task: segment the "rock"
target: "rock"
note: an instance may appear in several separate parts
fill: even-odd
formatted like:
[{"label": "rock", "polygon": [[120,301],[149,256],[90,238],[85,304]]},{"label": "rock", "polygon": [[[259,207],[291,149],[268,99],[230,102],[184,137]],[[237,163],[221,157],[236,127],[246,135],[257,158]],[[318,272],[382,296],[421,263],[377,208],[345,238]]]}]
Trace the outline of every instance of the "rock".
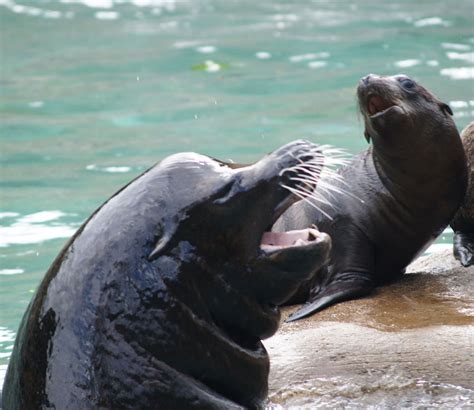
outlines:
[{"label": "rock", "polygon": [[[382,287],[369,297],[336,305],[309,318],[291,323],[283,323],[275,336],[265,341],[271,360],[269,404],[275,406],[306,408],[323,407],[365,407],[372,406],[395,407],[439,406],[448,408],[474,405],[474,286],[473,281],[474,267],[464,268],[452,257],[451,251],[447,250],[420,258],[411,265],[402,279],[388,286]],[[283,320],[297,307],[283,308]]]}]

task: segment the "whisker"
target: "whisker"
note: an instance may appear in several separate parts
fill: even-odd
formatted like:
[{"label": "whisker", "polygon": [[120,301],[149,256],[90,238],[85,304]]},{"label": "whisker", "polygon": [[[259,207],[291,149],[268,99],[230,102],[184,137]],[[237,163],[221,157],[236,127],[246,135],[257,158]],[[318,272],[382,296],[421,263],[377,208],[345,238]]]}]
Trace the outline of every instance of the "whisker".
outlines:
[{"label": "whisker", "polygon": [[292,187],[282,184],[283,187],[318,210],[327,217],[332,218],[316,203],[320,203],[332,207],[331,201],[336,197],[336,194],[349,196],[358,200],[363,203],[361,199],[344,188],[350,187],[344,177],[337,169],[347,165],[350,161],[349,155],[345,150],[333,147],[329,145],[316,145],[296,155],[292,152],[289,154],[298,162],[294,165],[286,168],[280,171],[279,175],[290,174],[289,180],[295,182],[296,186]]},{"label": "whisker", "polygon": [[281,186],[289,191],[302,200],[310,205],[323,214],[331,220],[332,220],[332,217],[315,204],[306,196],[293,189],[293,188],[283,184]]},{"label": "whisker", "polygon": [[312,190],[306,189],[302,187],[299,187],[294,189],[298,191],[303,195],[304,195],[308,198],[314,199],[315,201],[320,202],[329,206],[334,207],[330,202],[319,193]]},{"label": "whisker", "polygon": [[[363,200],[357,196],[346,190],[328,183],[322,179],[321,179],[319,183],[318,184],[318,188],[335,192],[344,195],[351,197],[361,202],[362,203],[364,203],[364,200]],[[344,185],[348,186],[347,184]]]}]

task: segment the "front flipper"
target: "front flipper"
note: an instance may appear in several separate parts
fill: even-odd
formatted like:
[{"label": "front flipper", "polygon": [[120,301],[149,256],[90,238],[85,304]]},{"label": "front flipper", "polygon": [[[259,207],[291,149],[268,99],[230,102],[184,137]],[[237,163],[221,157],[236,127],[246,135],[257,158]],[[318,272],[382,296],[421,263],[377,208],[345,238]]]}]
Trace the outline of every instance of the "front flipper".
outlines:
[{"label": "front flipper", "polygon": [[370,293],[374,287],[374,283],[367,273],[345,273],[334,280],[322,286],[312,289],[309,299],[302,307],[287,318],[285,322],[290,322],[298,320],[313,314],[339,302],[355,299],[366,295]]},{"label": "front flipper", "polygon": [[453,245],[453,249],[454,257],[461,262],[461,263],[465,268],[474,264],[474,233],[464,233],[456,232],[454,235]]}]

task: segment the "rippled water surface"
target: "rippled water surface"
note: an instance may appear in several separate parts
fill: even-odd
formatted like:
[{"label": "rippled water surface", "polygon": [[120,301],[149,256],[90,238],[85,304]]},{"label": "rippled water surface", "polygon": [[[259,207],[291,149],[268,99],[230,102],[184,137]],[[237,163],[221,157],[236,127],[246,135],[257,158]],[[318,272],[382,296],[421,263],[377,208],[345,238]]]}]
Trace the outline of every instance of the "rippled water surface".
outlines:
[{"label": "rippled water surface", "polygon": [[[474,5],[471,0],[389,1],[336,1],[130,0],[0,0],[1,93],[0,256],[0,365],[7,364],[18,323],[38,283],[62,245],[88,215],[119,187],[170,153],[193,150],[226,160],[250,162],[291,139],[304,138],[345,148],[354,153],[366,148],[354,95],[357,79],[370,72],[381,74],[405,73],[419,80],[453,108],[460,129],[474,119]],[[447,230],[437,246],[449,243],[452,234]]]}]

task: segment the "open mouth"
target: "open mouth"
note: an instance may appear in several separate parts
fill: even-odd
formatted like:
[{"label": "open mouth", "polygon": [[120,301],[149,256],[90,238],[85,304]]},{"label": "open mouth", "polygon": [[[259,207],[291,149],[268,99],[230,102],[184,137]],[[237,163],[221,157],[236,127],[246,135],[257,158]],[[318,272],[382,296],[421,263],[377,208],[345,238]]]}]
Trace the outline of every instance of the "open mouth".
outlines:
[{"label": "open mouth", "polygon": [[392,108],[397,106],[390,101],[389,101],[378,95],[370,95],[367,106],[367,111],[370,117],[374,118],[382,115]]},{"label": "open mouth", "polygon": [[295,230],[284,232],[266,232],[263,234],[260,247],[264,252],[270,252],[295,247],[300,247],[318,243],[324,241],[323,235],[314,227],[301,230]]},{"label": "open mouth", "polygon": [[[286,249],[309,246],[324,241],[321,235],[314,224],[311,228],[296,230],[292,230],[284,232],[272,232],[270,225],[263,234],[261,239],[260,248],[263,252],[269,253]],[[317,182],[314,178],[309,180],[305,178],[305,169],[296,175],[296,179],[293,189],[301,189],[303,186],[308,192],[316,190]],[[293,204],[301,199],[295,194],[290,194],[287,198],[278,205],[273,216],[273,225],[278,218]]]},{"label": "open mouth", "polygon": [[[338,166],[343,166],[347,164],[347,154],[343,151],[324,145],[320,146],[306,142],[302,143],[298,141],[294,146],[293,150],[288,150],[282,154],[283,162],[275,180],[279,187],[278,202],[272,211],[262,215],[263,222],[267,223],[262,231],[259,243],[260,251],[267,253],[278,253],[282,251],[294,249],[298,252],[306,247],[310,250],[320,249],[320,245],[328,244],[330,240],[328,235],[319,231],[316,226],[312,225],[305,229],[293,230],[282,232],[278,219],[294,204],[299,201],[304,201],[309,206],[327,215],[323,209],[324,205],[330,205],[324,194],[339,190],[336,182],[332,186],[332,181],[341,181],[342,177],[333,169]],[[321,187],[318,193],[317,187]]]}]

